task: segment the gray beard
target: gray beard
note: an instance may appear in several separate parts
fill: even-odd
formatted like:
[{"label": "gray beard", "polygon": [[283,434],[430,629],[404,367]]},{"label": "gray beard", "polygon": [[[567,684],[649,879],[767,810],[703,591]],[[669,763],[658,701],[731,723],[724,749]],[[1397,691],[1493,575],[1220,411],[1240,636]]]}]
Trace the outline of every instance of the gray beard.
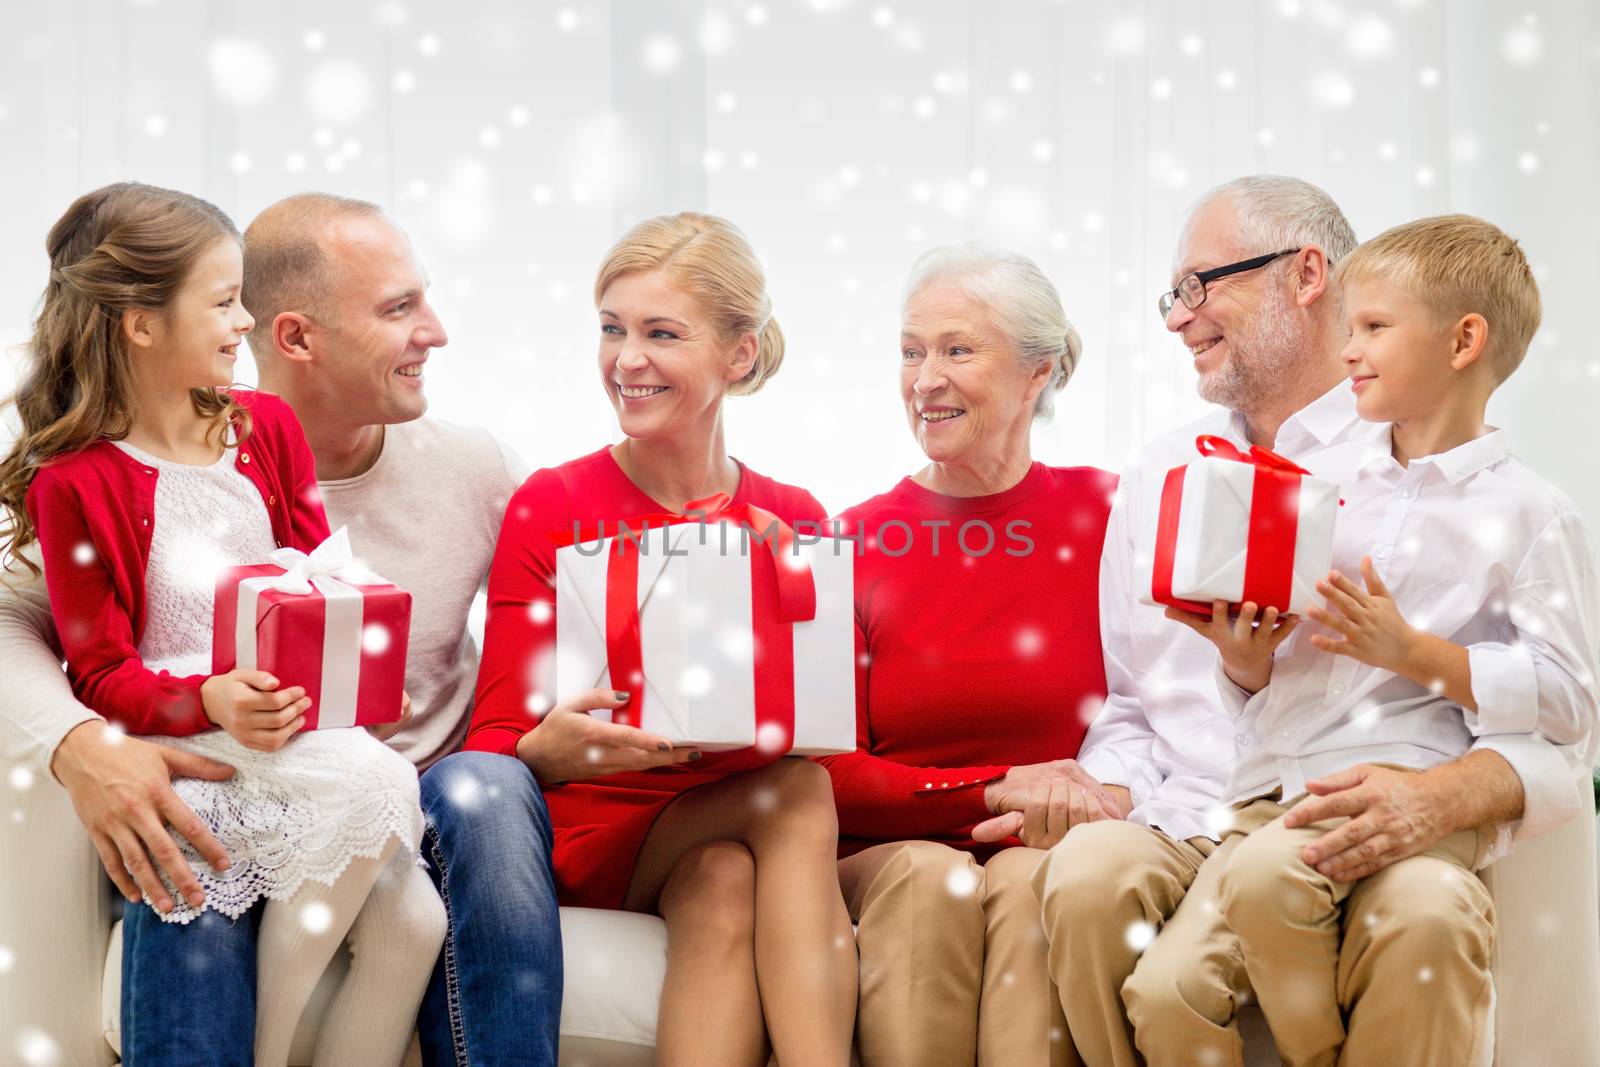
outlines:
[{"label": "gray beard", "polygon": [[1297,364],[1303,364],[1306,340],[1294,317],[1287,295],[1274,286],[1267,305],[1263,306],[1243,333],[1229,335],[1230,352],[1223,364],[1210,374],[1201,376],[1197,385],[1200,398],[1238,412],[1253,412],[1293,382]]}]

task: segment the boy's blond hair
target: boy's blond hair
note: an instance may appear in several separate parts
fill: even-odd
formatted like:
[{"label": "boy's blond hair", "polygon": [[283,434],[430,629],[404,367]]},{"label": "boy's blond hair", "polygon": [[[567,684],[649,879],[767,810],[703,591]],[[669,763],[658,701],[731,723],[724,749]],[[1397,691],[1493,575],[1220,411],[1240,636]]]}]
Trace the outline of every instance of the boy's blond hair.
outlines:
[{"label": "boy's blond hair", "polygon": [[1402,286],[1408,295],[1431,308],[1440,320],[1453,324],[1474,311],[1485,319],[1489,328],[1484,357],[1493,374],[1495,387],[1505,381],[1521,363],[1543,314],[1539,292],[1530,267],[1517,241],[1489,222],[1466,214],[1428,217],[1397,226],[1358,246],[1338,267],[1337,276],[1342,285],[1354,281],[1390,281]]}]

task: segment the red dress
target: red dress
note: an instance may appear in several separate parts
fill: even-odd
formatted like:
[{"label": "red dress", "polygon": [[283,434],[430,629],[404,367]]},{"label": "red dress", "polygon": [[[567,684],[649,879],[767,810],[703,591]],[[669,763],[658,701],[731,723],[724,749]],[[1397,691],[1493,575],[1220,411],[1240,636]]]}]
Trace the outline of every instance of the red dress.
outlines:
[{"label": "red dress", "polygon": [[1019,484],[1000,494],[967,498],[939,495],[909,480],[841,514],[842,532],[862,535],[865,554],[855,560],[860,675],[857,684],[857,752],[821,758],[832,775],[840,823],[841,857],[886,840],[931,839],[987,856],[1004,846],[974,844],[971,827],[991,816],[983,800],[984,786],[1015,766],[1074,756],[1106,692],[1097,608],[1098,565],[1116,476],[1094,468],[1056,468],[1035,462]]},{"label": "red dress", "polygon": [[[571,534],[576,522],[586,529],[668,509],[645,495],[620,468],[608,448],[533,474],[510,500],[490,572],[484,648],[466,749],[514,755],[517,740],[540,721],[536,709],[550,707],[547,664],[553,656],[556,637],[554,580],[556,547],[549,535]],[[725,777],[719,765],[734,758],[747,768],[753,749],[707,755],[693,763],[572,782],[544,792],[554,831],[553,861],[559,900],[564,905],[621,908],[638,853],[655,819],[677,795]],[[740,464],[741,478],[732,503],[760,506],[788,524],[822,521],[827,513],[810,493],[763,476]]]}]

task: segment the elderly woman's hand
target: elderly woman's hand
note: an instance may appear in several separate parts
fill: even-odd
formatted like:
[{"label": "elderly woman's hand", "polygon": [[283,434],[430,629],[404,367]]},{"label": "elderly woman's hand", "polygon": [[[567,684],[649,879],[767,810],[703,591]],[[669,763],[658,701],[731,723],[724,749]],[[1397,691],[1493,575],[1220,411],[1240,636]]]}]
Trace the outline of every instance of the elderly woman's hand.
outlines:
[{"label": "elderly woman's hand", "polygon": [[1016,835],[1029,847],[1049,848],[1063,837],[1071,827],[1087,822],[1125,818],[1132,806],[1130,793],[1123,787],[1103,785],[1074,760],[1066,759],[1045,763],[1012,767],[1006,776],[986,786],[985,801],[997,817],[981,822],[971,833],[976,842],[997,842]]}]

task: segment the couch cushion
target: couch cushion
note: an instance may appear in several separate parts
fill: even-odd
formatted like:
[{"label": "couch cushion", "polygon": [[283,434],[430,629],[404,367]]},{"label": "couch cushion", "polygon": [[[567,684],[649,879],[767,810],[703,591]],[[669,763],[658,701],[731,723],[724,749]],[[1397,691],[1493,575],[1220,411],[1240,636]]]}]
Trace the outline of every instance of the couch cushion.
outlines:
[{"label": "couch cushion", "polygon": [[[665,925],[658,917],[615,911],[563,907],[560,912],[564,951],[565,986],[561,1017],[561,1062],[564,1067],[647,1067],[652,1063],[658,1001],[665,975],[667,942]],[[333,995],[348,969],[348,954],[342,947],[317,985],[291,1044],[290,1065],[297,1067],[310,1064],[316,1035]],[[114,926],[107,953],[102,990],[102,1019],[107,1042],[120,1056],[120,993],[122,925],[120,921]],[[1253,1005],[1241,1012],[1240,1024],[1246,1043],[1246,1067],[1271,1067],[1277,1063],[1269,1033],[1258,1010]],[[405,1067],[421,1064],[415,1042]]]}]

